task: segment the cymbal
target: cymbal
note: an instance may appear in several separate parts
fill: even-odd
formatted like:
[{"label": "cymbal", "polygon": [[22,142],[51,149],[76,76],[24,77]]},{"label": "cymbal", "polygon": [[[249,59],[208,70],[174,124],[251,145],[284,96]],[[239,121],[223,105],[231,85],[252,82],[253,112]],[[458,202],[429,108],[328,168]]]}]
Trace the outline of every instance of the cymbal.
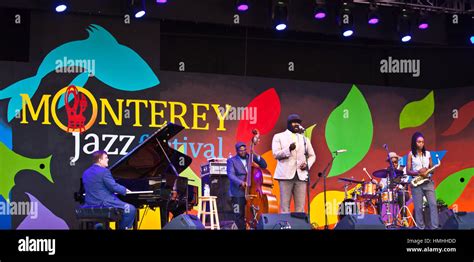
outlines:
[{"label": "cymbal", "polygon": [[[371,174],[375,177],[382,178],[387,178],[389,173],[390,173],[388,169],[382,169],[380,170],[375,171]],[[401,170],[395,170],[396,175],[397,177],[403,175],[403,171]],[[392,176],[393,178],[393,175]]]},{"label": "cymbal", "polygon": [[360,181],[348,178],[339,178],[339,180],[353,183],[363,184],[364,182],[365,181]]}]

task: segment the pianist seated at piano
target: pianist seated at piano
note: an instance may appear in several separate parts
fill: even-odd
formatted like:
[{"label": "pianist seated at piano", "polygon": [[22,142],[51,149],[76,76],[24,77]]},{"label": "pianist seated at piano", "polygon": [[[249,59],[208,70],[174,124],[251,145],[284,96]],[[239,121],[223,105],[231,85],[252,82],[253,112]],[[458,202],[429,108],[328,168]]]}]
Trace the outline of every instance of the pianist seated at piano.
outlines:
[{"label": "pianist seated at piano", "polygon": [[116,194],[125,195],[129,190],[116,182],[107,168],[109,159],[107,153],[104,151],[97,151],[92,154],[93,158],[93,165],[84,172],[82,178],[85,190],[85,203],[83,207],[93,206],[97,206],[121,208],[124,211],[118,227],[120,229],[128,229],[132,228],[135,219],[136,209],[133,205],[126,203],[117,198]]}]

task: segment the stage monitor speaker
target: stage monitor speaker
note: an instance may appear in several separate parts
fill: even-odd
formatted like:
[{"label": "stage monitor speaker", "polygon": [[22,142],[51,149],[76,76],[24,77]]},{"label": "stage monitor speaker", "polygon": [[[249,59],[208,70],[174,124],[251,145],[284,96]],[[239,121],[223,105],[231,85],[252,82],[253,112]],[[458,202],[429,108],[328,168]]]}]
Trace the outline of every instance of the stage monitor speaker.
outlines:
[{"label": "stage monitor speaker", "polygon": [[193,215],[181,214],[173,219],[163,227],[163,230],[200,230],[205,229],[204,225],[201,222],[198,217]]},{"label": "stage monitor speaker", "polygon": [[[454,215],[454,211],[452,209],[444,208],[440,210],[439,211],[439,216],[438,214],[439,220],[439,227],[442,228],[450,218],[450,217]],[[427,223],[425,220],[425,225],[430,225],[430,221],[431,219],[429,218],[430,216],[429,214],[425,214],[425,218],[428,217],[428,221]]]},{"label": "stage monitor speaker", "polygon": [[223,221],[230,220],[234,220],[235,218],[234,212],[231,199],[229,195],[229,190],[230,182],[228,176],[214,176],[209,177],[210,191],[210,196],[218,196],[216,201],[219,218],[219,220]]},{"label": "stage monitor speaker", "polygon": [[474,229],[474,212],[460,212],[454,213],[454,211],[444,224],[442,228],[442,229],[449,230],[460,229],[467,230],[465,229],[470,230]]},{"label": "stage monitor speaker", "polygon": [[[438,205],[438,211],[439,223],[438,227],[440,227],[441,228],[453,214],[454,213],[452,209],[448,209],[447,207]],[[425,226],[427,227],[432,224],[431,223],[430,209],[429,206],[425,206],[423,212],[423,218]]]},{"label": "stage monitor speaker", "polygon": [[335,230],[379,230],[386,229],[385,225],[379,215],[369,214],[362,215],[347,215],[342,218],[336,225]]},{"label": "stage monitor speaker", "polygon": [[238,230],[238,228],[236,224],[233,220],[228,220],[230,221],[220,221],[220,229],[223,230]]},{"label": "stage monitor speaker", "polygon": [[307,213],[300,213],[294,212],[296,213],[276,214],[262,214],[257,224],[257,229],[264,230],[271,230],[273,229],[278,230],[282,229],[301,230],[308,230],[312,229],[311,225],[306,214]]}]

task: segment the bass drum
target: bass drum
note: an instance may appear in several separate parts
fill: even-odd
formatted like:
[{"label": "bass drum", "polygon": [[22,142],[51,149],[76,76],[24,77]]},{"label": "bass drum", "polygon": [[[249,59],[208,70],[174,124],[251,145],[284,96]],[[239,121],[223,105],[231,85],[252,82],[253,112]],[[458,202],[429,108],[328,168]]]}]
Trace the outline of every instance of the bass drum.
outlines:
[{"label": "bass drum", "polygon": [[338,215],[338,220],[341,221],[345,216],[350,215],[358,215],[359,213],[359,209],[357,201],[356,201],[352,199],[346,199],[339,204]]},{"label": "bass drum", "polygon": [[378,214],[378,203],[377,199],[371,199],[367,201],[365,201],[360,203],[358,207],[360,211],[361,214]]}]

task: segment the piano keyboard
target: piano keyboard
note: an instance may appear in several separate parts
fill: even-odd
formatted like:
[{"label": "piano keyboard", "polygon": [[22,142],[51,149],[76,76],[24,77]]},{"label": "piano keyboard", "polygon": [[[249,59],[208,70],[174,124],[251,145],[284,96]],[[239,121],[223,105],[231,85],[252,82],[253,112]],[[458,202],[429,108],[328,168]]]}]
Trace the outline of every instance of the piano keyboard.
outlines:
[{"label": "piano keyboard", "polygon": [[151,191],[131,191],[126,193],[127,195],[140,194],[151,194],[155,191],[149,190]]}]

